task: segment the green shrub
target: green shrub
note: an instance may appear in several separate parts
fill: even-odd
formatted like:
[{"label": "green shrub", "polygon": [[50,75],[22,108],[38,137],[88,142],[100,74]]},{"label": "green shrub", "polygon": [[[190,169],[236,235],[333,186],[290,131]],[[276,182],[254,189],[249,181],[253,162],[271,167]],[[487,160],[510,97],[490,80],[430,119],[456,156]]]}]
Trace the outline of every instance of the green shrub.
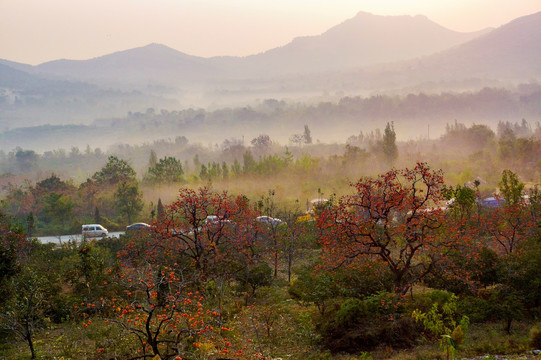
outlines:
[{"label": "green shrub", "polygon": [[467,296],[467,297],[460,299],[458,303],[458,312],[462,315],[464,315],[468,317],[472,323],[478,323],[487,321],[491,319],[492,315],[492,310],[491,306],[488,301],[484,299],[471,296]]},{"label": "green shrub", "polygon": [[393,278],[389,269],[380,262],[371,263],[363,265],[358,268],[350,269],[340,269],[333,274],[333,278],[338,288],[340,295],[344,297],[351,297],[362,298],[371,294],[375,294],[380,292],[393,290]]},{"label": "green shrub", "polygon": [[360,321],[368,315],[368,308],[367,304],[358,299],[354,298],[350,298],[345,301],[341,306],[339,311],[335,314],[335,322],[337,326],[350,327],[354,325]]},{"label": "green shrub", "polygon": [[393,348],[409,348],[415,345],[421,331],[412,318],[400,315],[401,306],[397,306],[396,295],[389,293],[381,293],[368,298],[363,301],[355,298],[345,300],[331,318],[331,312],[323,318],[317,329],[320,333],[324,346],[334,353],[341,352],[357,354],[362,351],[372,351],[381,346],[389,346]]},{"label": "green shrub", "polygon": [[447,291],[441,290],[434,290],[421,294],[415,295],[415,301],[411,304],[417,309],[423,312],[427,312],[432,308],[435,303],[440,307],[444,304],[448,303],[451,299],[453,294]]},{"label": "green shrub", "polygon": [[538,325],[533,327],[530,331],[530,346],[534,349],[541,349],[541,325]]},{"label": "green shrub", "polygon": [[237,273],[235,277],[238,282],[239,286],[238,291],[250,291],[252,296],[255,296],[256,291],[258,288],[271,285],[273,280],[272,274],[272,270],[268,264],[264,263],[260,263],[252,267],[246,267],[242,270]]},{"label": "green shrub", "polygon": [[78,297],[62,294],[56,294],[51,300],[51,305],[46,314],[54,323],[61,323],[69,320],[75,305],[81,302],[81,299]]}]

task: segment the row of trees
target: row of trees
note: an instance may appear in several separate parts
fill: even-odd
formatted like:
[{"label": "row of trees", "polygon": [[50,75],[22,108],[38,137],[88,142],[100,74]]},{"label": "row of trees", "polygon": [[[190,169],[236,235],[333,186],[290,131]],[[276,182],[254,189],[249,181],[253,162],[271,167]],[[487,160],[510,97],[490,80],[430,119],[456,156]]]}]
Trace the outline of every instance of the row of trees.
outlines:
[{"label": "row of trees", "polygon": [[74,185],[72,181],[64,181],[54,174],[32,186],[20,187],[10,186],[5,197],[2,201],[2,207],[4,211],[19,218],[19,224],[24,224],[29,235],[38,234],[58,234],[79,232],[81,224],[90,222],[103,223],[107,226],[118,227],[117,221],[132,222],[143,209],[142,193],[139,189],[135,171],[127,162],[111,155],[104,167],[78,186]]},{"label": "row of trees", "polygon": [[[283,147],[264,133],[254,138],[246,145],[243,140],[231,138],[224,140],[222,144],[216,144],[206,147],[199,144],[190,144],[185,137],[179,136],[173,140],[161,140],[141,145],[132,145],[122,144],[111,147],[108,153],[124,159],[131,159],[130,164],[137,170],[140,179],[145,178],[148,182],[175,181],[183,175],[194,174],[199,175],[202,163],[208,169],[210,164],[215,163],[223,166],[224,161],[231,169],[236,161],[241,163],[245,153],[249,152],[255,160],[289,151],[297,158],[306,155],[321,158],[342,154],[345,147],[321,143],[313,144],[311,130],[306,126],[304,133],[295,137],[300,140],[292,142],[293,146]],[[466,156],[481,151],[494,155],[494,160],[503,161],[512,160],[517,161],[517,165],[536,162],[533,155],[539,152],[539,141],[541,134],[540,129],[524,120],[516,123],[499,122],[496,133],[486,125],[475,124],[469,127],[456,121],[448,125],[442,137],[427,144],[426,139],[397,143],[394,123],[388,123],[385,129],[350,136],[346,141],[346,145],[359,147],[379,160],[389,163],[395,162],[399,151],[404,159],[413,147],[416,151],[435,155],[432,163],[439,159],[438,166],[445,167],[447,162],[458,156]],[[0,166],[3,176],[2,183],[17,181],[16,175],[29,175],[46,170],[84,181],[83,175],[97,171],[107,159],[107,155],[98,148],[93,150],[88,146],[83,152],[74,146],[69,153],[61,149],[46,152],[41,155],[34,151],[18,148],[8,153],[0,152]],[[150,171],[156,164],[158,168]]]}]

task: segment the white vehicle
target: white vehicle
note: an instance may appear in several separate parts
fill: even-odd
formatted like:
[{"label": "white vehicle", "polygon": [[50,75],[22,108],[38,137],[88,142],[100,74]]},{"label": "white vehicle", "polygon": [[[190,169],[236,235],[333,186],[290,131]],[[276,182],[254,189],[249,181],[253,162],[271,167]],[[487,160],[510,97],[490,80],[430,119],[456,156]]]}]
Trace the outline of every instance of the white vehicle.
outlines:
[{"label": "white vehicle", "polygon": [[82,225],[82,236],[85,237],[89,238],[96,237],[104,237],[108,235],[108,230],[101,225],[99,224],[85,224],[87,225]]},{"label": "white vehicle", "polygon": [[205,222],[206,224],[213,223],[218,223],[220,220],[218,216],[214,215],[210,215],[206,217]]},{"label": "white vehicle", "polygon": [[258,222],[271,225],[278,225],[282,223],[282,220],[281,220],[277,218],[273,218],[269,216],[258,216],[256,219]]}]

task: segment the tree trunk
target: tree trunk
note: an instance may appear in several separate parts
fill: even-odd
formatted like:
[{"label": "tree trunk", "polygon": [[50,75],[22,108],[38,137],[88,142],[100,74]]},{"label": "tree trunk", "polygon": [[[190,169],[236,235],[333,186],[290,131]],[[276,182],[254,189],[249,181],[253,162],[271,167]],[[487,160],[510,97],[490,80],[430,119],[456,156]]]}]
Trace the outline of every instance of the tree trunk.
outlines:
[{"label": "tree trunk", "polygon": [[35,350],[33,344],[32,335],[30,330],[27,326],[26,331],[25,339],[26,337],[26,339],[31,352],[31,359],[35,359],[36,357]]},{"label": "tree trunk", "polygon": [[277,278],[278,260],[278,252],[276,240],[275,239],[274,254],[274,278]]},{"label": "tree trunk", "polygon": [[288,283],[291,283],[291,275],[292,261],[292,257],[291,254],[288,258]]},{"label": "tree trunk", "polygon": [[513,319],[510,317],[508,318],[507,318],[505,330],[508,333],[506,334],[510,334],[510,333],[512,322]]}]

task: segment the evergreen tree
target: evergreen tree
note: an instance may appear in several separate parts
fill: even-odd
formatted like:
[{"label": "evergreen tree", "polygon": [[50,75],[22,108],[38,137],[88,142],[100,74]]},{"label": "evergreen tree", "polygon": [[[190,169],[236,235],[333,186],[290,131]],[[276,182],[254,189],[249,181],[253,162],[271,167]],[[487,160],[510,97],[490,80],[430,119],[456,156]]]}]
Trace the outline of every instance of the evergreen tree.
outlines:
[{"label": "evergreen tree", "polygon": [[382,148],[384,156],[387,162],[391,164],[397,159],[398,155],[398,150],[396,144],[396,134],[394,129],[394,125],[392,122],[390,125],[388,122],[384,131],[382,142]]},{"label": "evergreen tree", "polygon": [[305,125],[304,128],[303,140],[305,144],[312,144],[312,141],[311,132],[308,126],[309,125]]},{"label": "evergreen tree", "polygon": [[30,238],[31,238],[33,234],[35,218],[34,217],[33,212],[30,212],[27,217],[27,237]]},{"label": "evergreen tree", "polygon": [[224,179],[227,179],[229,176],[229,169],[226,162],[222,162],[222,175]]},{"label": "evergreen tree", "polygon": [[148,167],[150,168],[154,168],[156,166],[157,162],[158,161],[157,156],[154,150],[151,150],[149,158],[149,162]]},{"label": "evergreen tree", "polygon": [[199,178],[200,177],[202,179],[207,179],[208,177],[208,175],[207,166],[206,166],[203,164],[202,163],[200,170]]},{"label": "evergreen tree", "polygon": [[239,159],[235,159],[233,164],[231,168],[231,172],[232,171],[234,175],[239,175],[241,172],[241,166],[239,161],[237,160]]},{"label": "evergreen tree", "polygon": [[252,154],[248,149],[243,155],[243,171],[244,173],[248,173],[252,172],[255,168],[256,166],[256,162]]},{"label": "evergreen tree", "polygon": [[161,198],[159,198],[157,206],[157,220],[160,221],[162,220],[165,213],[165,209],[162,203]]}]

